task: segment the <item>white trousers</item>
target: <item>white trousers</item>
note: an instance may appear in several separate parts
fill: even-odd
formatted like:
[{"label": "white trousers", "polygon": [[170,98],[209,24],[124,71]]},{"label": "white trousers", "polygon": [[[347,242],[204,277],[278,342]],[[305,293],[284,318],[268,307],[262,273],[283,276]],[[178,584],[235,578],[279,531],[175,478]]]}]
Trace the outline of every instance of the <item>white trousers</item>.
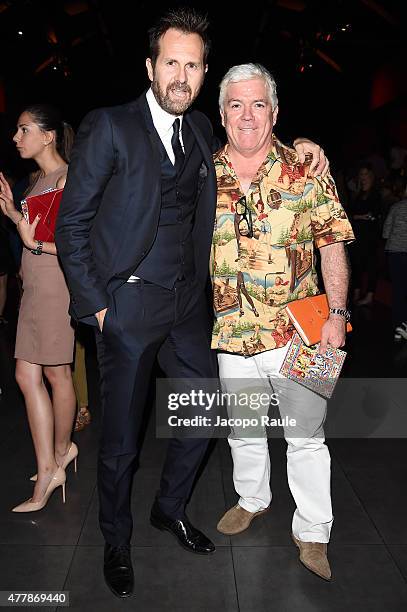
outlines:
[{"label": "white trousers", "polygon": [[[296,428],[284,428],[284,433],[287,444],[287,473],[289,486],[296,505],[292,523],[292,531],[295,537],[303,541],[328,543],[333,520],[330,490],[330,455],[324,439],[323,425],[326,414],[326,402],[324,398],[304,387],[281,376],[279,370],[289,347],[285,347],[264,352],[247,358],[239,355],[219,353],[218,360],[222,391],[226,393],[236,393],[239,388],[247,390],[251,386],[260,384],[269,393],[277,393],[280,415],[282,419],[287,416],[296,420]],[[249,434],[257,437],[244,437],[243,429],[233,430],[228,439],[233,461],[233,477],[235,489],[240,497],[238,505],[250,512],[256,512],[269,506],[272,498],[270,483],[271,468],[266,429],[261,427],[259,433]],[[239,410],[232,406],[228,408],[229,418],[234,418]],[[252,379],[249,383],[240,379]]]}]

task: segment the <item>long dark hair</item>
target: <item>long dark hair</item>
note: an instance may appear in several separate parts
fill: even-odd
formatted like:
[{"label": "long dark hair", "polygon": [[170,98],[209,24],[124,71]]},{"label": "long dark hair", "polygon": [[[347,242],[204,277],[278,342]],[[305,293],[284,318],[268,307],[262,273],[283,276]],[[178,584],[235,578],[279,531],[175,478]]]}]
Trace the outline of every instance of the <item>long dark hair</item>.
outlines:
[{"label": "long dark hair", "polygon": [[43,104],[35,104],[25,108],[25,112],[29,113],[41,130],[48,131],[55,131],[56,135],[56,150],[66,163],[69,163],[71,151],[74,139],[74,132],[71,126],[66,122],[63,119],[60,111],[51,105]]}]

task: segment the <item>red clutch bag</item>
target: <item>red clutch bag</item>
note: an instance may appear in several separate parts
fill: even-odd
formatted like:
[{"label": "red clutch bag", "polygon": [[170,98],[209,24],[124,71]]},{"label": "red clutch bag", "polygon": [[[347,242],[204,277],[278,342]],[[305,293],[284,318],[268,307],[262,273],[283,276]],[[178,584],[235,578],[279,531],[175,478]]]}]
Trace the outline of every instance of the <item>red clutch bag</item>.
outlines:
[{"label": "red clutch bag", "polygon": [[45,242],[55,242],[55,229],[57,217],[62,196],[63,189],[54,189],[38,195],[28,196],[21,204],[24,217],[31,225],[38,214],[40,214],[41,218],[36,228],[34,239]]}]

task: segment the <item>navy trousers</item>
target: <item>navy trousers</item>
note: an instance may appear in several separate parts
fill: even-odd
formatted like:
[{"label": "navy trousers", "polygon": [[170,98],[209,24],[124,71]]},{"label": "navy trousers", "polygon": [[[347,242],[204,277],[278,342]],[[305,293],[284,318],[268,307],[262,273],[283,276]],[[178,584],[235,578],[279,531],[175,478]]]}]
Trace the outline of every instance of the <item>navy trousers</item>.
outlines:
[{"label": "navy trousers", "polygon": [[[217,379],[215,351],[210,350],[210,317],[205,293],[197,294],[186,280],[178,281],[172,291],[141,280],[134,283],[124,283],[113,295],[104,321],[103,332],[95,331],[101,379],[101,392],[103,419],[98,465],[99,521],[106,542],[114,546],[129,544],[132,528],[130,497],[135,463],[138,453],[138,441],[151,373],[156,357],[164,373],[171,378],[198,378]],[[169,441],[168,449],[162,472],[159,492],[157,498],[163,512],[174,519],[183,518],[187,502],[199,467],[208,445],[209,438],[174,438]]]}]

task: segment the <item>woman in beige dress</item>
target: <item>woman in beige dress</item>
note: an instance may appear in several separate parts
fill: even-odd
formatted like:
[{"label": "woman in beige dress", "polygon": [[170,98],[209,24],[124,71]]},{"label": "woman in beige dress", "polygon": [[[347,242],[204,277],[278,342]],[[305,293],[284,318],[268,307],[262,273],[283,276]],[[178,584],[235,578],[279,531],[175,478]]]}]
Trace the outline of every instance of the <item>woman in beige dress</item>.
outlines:
[{"label": "woman in beige dress", "polygon": [[[78,448],[71,441],[71,433],[76,410],[76,401],[70,365],[73,359],[74,333],[68,312],[69,294],[58,260],[55,242],[41,243],[34,239],[35,229],[39,221],[38,216],[30,225],[15,207],[11,190],[4,176],[0,172],[0,205],[3,213],[15,223],[25,247],[22,259],[23,293],[18,321],[15,354],[16,360],[16,379],[24,397],[37,460],[38,474],[32,478],[35,482],[32,498],[13,508],[13,512],[30,512],[39,510],[45,506],[51,494],[57,487],[62,486],[63,498],[65,502],[65,469],[69,462],[77,458]],[[66,178],[69,155],[73,140],[73,131],[61,118],[57,110],[45,105],[36,105],[26,109],[18,118],[17,131],[13,138],[20,155],[23,159],[34,159],[39,168],[26,195],[37,195],[50,189],[63,188]],[[44,375],[51,386],[52,394],[51,398],[44,383]]]}]

